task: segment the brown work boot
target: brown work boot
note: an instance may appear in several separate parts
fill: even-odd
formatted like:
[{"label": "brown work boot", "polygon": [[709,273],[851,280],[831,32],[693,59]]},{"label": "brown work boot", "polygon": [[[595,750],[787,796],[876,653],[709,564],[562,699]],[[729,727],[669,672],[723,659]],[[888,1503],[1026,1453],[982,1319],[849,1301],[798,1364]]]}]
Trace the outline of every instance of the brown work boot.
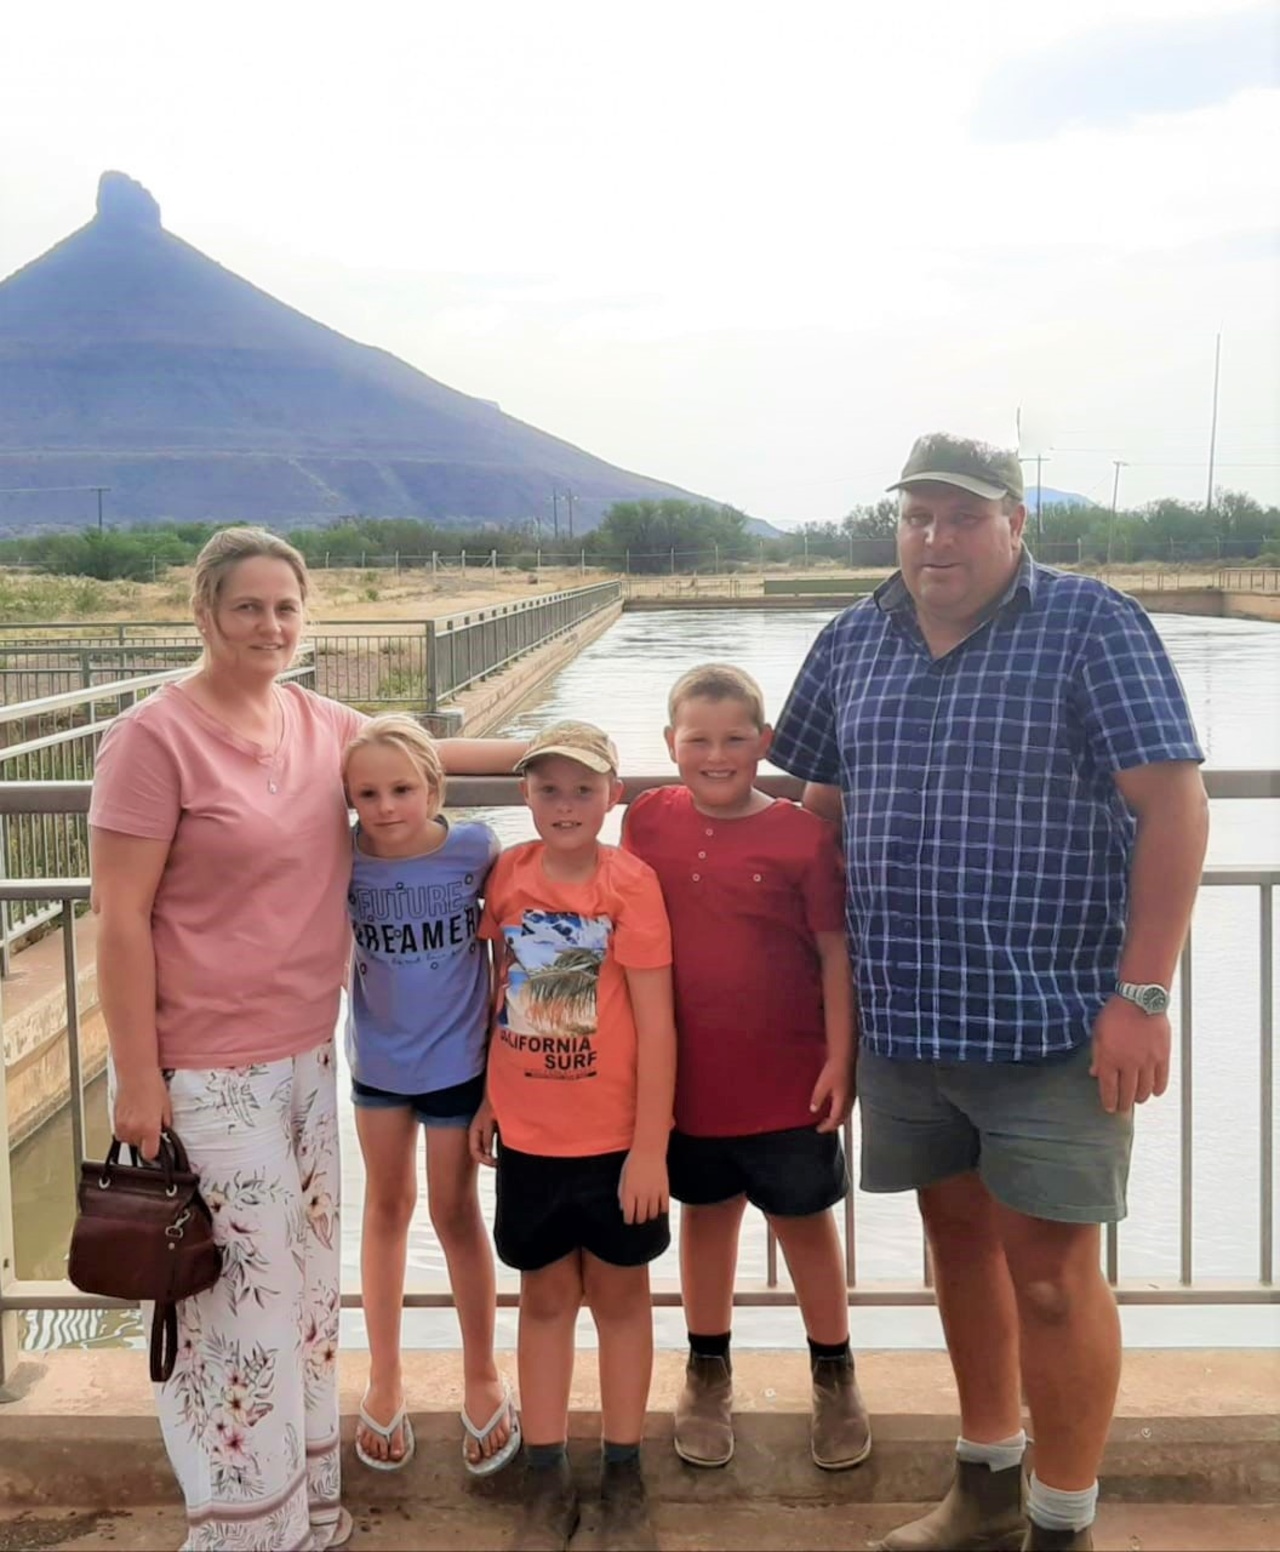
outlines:
[{"label": "brown work boot", "polygon": [[561,1458],[555,1465],[537,1469],[526,1467],[523,1480],[521,1510],[512,1544],[513,1552],[565,1552],[579,1522],[579,1507],[576,1489],[567,1457]]},{"label": "brown work boot", "polygon": [[869,1417],[857,1383],[854,1360],[848,1356],[838,1359],[819,1359],[814,1363],[811,1426],[811,1456],[817,1466],[832,1471],[850,1468],[863,1462],[871,1452],[872,1440]]},{"label": "brown work boot", "polygon": [[1027,1532],[1020,1552],[1093,1552],[1092,1526],[1077,1530],[1065,1530],[1045,1528],[1029,1518]]},{"label": "brown work boot", "polygon": [[657,1552],[656,1534],[649,1515],[646,1489],[641,1472],[640,1461],[637,1457],[626,1461],[605,1461],[602,1466],[601,1489],[602,1520],[600,1543],[611,1552]]},{"label": "brown work boot", "polygon": [[721,1467],[729,1462],[735,1452],[731,1418],[732,1398],[732,1377],[728,1359],[691,1354],[687,1362],[685,1386],[676,1407],[674,1445],[677,1455],[685,1462],[698,1467]]},{"label": "brown work boot", "polygon": [[926,1515],[894,1530],[877,1545],[877,1552],[1022,1552],[1027,1526],[1024,1508],[1024,1482],[1021,1464],[993,1472],[985,1463],[957,1460],[954,1479],[941,1503]]}]

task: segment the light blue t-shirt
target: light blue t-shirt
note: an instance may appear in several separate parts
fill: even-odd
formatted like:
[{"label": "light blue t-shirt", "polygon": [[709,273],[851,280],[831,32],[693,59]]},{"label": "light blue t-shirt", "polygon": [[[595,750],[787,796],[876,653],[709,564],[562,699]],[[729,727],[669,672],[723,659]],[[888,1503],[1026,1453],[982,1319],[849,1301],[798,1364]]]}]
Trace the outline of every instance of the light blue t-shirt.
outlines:
[{"label": "light blue t-shirt", "polygon": [[484,881],[501,848],[495,832],[482,823],[449,824],[444,844],[430,855],[404,859],[379,859],[358,848],[359,826],[353,837],[353,873],[348,899],[355,940],[347,1040],[349,1064],[356,1081],[394,1094],[417,1095],[467,1082],[485,1067],[489,984],[484,944],[477,938]]}]

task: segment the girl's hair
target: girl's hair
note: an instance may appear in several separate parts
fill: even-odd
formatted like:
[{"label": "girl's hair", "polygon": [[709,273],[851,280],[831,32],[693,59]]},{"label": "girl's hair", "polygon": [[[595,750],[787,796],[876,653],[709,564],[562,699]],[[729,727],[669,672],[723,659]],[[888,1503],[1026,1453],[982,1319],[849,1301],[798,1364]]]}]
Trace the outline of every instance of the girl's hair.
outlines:
[{"label": "girl's hair", "polygon": [[308,575],[305,560],[298,550],[281,537],[264,529],[249,527],[231,527],[218,531],[205,543],[195,562],[191,599],[193,610],[213,614],[226,579],[234,567],[243,560],[261,557],[285,561],[294,572],[304,606],[308,596]]},{"label": "girl's hair", "polygon": [[345,783],[351,758],[359,749],[377,746],[393,748],[404,754],[417,769],[425,782],[437,794],[438,802],[443,805],[446,788],[446,779],[437,744],[428,732],[416,721],[404,714],[385,714],[369,719],[345,748],[342,763],[342,775]]}]

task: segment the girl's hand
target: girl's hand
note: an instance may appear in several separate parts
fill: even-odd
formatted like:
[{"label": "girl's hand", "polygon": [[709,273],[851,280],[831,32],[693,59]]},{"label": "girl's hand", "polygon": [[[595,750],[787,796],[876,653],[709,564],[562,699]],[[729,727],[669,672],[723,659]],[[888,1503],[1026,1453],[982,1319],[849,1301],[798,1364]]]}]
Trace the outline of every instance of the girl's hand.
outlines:
[{"label": "girl's hand", "polygon": [[496,1157],[494,1146],[496,1131],[496,1122],[492,1106],[486,1096],[471,1122],[468,1131],[470,1155],[474,1162],[491,1168],[496,1166]]},{"label": "girl's hand", "polygon": [[635,1149],[629,1152],[621,1173],[619,1185],[619,1201],[626,1224],[641,1224],[655,1219],[669,1208],[669,1192],[665,1153],[644,1153]]},{"label": "girl's hand", "polygon": [[156,1066],[130,1075],[118,1073],[113,1116],[113,1135],[124,1144],[138,1147],[144,1159],[153,1160],[158,1156],[161,1130],[172,1127],[172,1108],[168,1089],[160,1069]]}]

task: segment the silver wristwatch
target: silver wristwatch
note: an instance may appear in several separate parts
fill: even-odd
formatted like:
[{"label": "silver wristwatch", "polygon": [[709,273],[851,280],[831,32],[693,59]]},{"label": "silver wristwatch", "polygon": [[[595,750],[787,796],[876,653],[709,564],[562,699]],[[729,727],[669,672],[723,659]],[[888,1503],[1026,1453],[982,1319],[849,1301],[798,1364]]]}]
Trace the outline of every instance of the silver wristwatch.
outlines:
[{"label": "silver wristwatch", "polygon": [[1116,986],[1116,994],[1133,1003],[1148,1015],[1152,1016],[1166,1013],[1170,1003],[1170,992],[1161,985],[1119,981]]}]

